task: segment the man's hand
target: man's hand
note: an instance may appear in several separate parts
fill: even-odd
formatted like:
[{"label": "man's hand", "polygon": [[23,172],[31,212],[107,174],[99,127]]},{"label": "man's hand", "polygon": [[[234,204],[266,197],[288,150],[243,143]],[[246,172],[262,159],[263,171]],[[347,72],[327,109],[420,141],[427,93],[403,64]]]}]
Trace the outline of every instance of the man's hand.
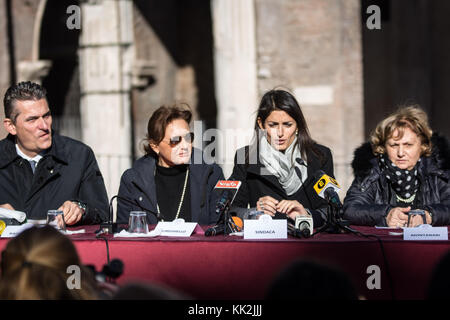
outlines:
[{"label": "man's hand", "polygon": [[75,203],[71,201],[65,201],[61,207],[57,210],[62,210],[64,214],[64,218],[66,225],[71,225],[75,224],[80,221],[83,215],[84,211]]},{"label": "man's hand", "polygon": [[16,210],[8,203],[4,203],[6,204],[1,204],[0,207],[1,208],[12,210]]},{"label": "man's hand", "polygon": [[411,207],[404,208],[398,207],[394,207],[396,208],[391,209],[386,218],[387,225],[390,227],[400,228],[406,226],[408,220],[408,216],[407,214],[411,209]]}]

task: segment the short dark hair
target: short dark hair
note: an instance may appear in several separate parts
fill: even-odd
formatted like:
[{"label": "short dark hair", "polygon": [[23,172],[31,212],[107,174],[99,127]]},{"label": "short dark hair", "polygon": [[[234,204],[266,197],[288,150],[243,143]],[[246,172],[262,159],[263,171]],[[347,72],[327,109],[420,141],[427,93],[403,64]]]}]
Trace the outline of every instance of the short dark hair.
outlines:
[{"label": "short dark hair", "polygon": [[441,300],[450,298],[450,293],[448,289],[450,285],[450,277],[448,271],[450,267],[450,249],[440,258],[434,267],[428,287],[427,298],[433,300],[439,299]]},{"label": "short dark hair", "polygon": [[296,299],[300,300],[304,299],[311,300],[332,300],[336,299],[345,300],[357,300],[358,296],[357,292],[349,275],[336,266],[325,261],[297,259],[286,266],[275,276],[268,288],[266,294],[266,299],[271,300],[287,300]]},{"label": "short dark hair", "polygon": [[179,119],[185,120],[189,125],[192,118],[192,113],[190,107],[185,103],[178,103],[171,106],[162,106],[155,111],[152,115],[148,122],[147,133],[147,140],[149,144],[143,147],[146,153],[151,155],[156,156],[156,155],[150,146],[150,143],[158,145],[164,138],[167,126],[174,120]]},{"label": "short dark hair", "polygon": [[4,98],[4,108],[5,118],[10,118],[14,123],[18,115],[19,114],[14,114],[14,105],[15,101],[19,101],[36,100],[46,99],[46,89],[39,84],[28,81],[24,82],[20,82],[16,84],[11,86],[6,92]]}]

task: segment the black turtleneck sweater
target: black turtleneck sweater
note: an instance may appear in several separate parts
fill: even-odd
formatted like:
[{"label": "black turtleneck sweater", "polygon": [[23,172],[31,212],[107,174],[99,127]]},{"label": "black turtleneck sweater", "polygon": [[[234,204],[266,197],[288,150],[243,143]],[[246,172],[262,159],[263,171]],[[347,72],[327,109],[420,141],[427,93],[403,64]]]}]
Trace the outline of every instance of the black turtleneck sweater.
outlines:
[{"label": "black turtleneck sweater", "polygon": [[[175,218],[182,194],[188,165],[180,165],[168,168],[157,165],[155,175],[156,192],[157,200],[160,210],[161,215],[164,221],[173,221]],[[189,176],[188,178],[183,203],[180,210],[179,218],[183,218],[187,222],[191,222],[191,212],[190,189]]]}]

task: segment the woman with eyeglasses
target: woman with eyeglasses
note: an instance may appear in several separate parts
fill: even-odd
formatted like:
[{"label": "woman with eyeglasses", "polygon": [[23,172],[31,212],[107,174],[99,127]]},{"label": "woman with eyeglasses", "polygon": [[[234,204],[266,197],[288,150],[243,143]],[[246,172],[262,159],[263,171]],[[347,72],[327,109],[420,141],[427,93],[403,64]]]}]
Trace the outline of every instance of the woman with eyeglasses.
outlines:
[{"label": "woman with eyeglasses", "polygon": [[334,176],[332,155],[329,148],[316,143],[310,136],[305,118],[298,103],[293,95],[283,90],[269,90],[262,98],[257,113],[255,125],[256,138],[252,144],[236,151],[234,170],[229,179],[243,181],[234,201],[232,211],[239,216],[244,216],[248,206],[253,210],[261,211],[276,218],[293,219],[299,215],[312,215],[314,226],[322,225],[326,217],[326,211],[327,203],[314,192],[313,187],[317,175],[320,169],[332,178]]},{"label": "woman with eyeglasses", "polygon": [[219,218],[215,212],[217,197],[213,189],[218,180],[224,179],[222,169],[216,164],[205,164],[201,151],[192,147],[194,136],[189,127],[192,116],[189,106],[175,105],[170,107],[162,106],[153,113],[148,123],[148,130],[146,139],[148,143],[145,147],[146,155],[136,161],[131,169],[126,170],[122,176],[119,191],[117,222],[123,224],[128,223],[130,211],[146,211],[149,224],[155,224],[159,221],[171,221],[181,218],[188,222],[196,222],[202,225],[213,225]]}]

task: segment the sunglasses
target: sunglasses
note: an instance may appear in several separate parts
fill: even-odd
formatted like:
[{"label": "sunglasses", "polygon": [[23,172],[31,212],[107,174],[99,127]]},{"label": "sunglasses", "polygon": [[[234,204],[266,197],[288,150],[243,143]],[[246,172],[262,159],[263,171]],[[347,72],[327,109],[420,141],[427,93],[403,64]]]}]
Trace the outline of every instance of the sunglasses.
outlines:
[{"label": "sunglasses", "polygon": [[190,132],[183,136],[175,136],[170,138],[169,142],[163,141],[169,144],[172,148],[178,145],[182,140],[184,137],[184,140],[188,143],[192,143],[194,139],[194,133],[192,132]]}]

